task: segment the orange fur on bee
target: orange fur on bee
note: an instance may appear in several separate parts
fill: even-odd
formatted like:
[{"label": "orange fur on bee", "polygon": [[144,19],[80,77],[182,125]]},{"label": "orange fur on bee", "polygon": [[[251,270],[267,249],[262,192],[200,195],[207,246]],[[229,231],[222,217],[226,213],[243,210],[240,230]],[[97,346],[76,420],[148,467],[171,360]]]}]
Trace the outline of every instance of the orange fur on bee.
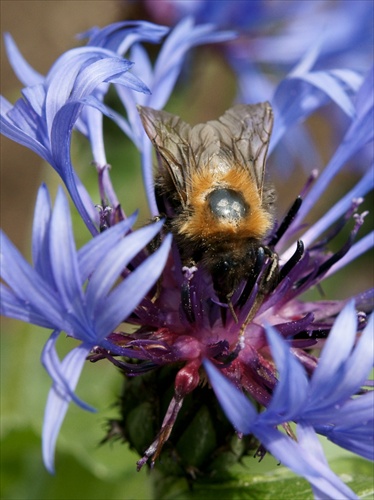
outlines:
[{"label": "orange fur on bee", "polygon": [[[231,166],[231,168],[214,168],[210,165],[205,168],[200,168],[193,172],[187,184],[187,213],[176,227],[178,233],[193,240],[226,237],[237,239],[252,238],[261,239],[270,228],[272,224],[271,215],[263,208],[259,192],[255,182],[251,177],[248,171],[239,166]],[[236,221],[222,218],[217,218],[209,208],[207,197],[210,192],[223,188],[227,188],[241,193],[249,208],[245,216]]]}]

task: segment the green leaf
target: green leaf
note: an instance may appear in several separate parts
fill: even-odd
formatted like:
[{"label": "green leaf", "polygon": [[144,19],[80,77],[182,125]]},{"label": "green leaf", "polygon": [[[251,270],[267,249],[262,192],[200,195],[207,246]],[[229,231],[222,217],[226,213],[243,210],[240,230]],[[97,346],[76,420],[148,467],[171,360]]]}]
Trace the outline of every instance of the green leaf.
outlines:
[{"label": "green leaf", "polygon": [[[290,500],[313,500],[313,495],[311,487],[308,482],[284,467],[280,466],[273,470],[262,474],[255,473],[251,470],[233,474],[226,478],[212,478],[208,480],[198,480],[192,484],[180,479],[174,481],[170,478],[155,477],[155,497],[164,500],[198,500],[202,498],[206,500]],[[373,465],[362,459],[354,457],[336,459],[330,464],[335,473],[362,499],[373,498],[374,489],[373,484]]]}]

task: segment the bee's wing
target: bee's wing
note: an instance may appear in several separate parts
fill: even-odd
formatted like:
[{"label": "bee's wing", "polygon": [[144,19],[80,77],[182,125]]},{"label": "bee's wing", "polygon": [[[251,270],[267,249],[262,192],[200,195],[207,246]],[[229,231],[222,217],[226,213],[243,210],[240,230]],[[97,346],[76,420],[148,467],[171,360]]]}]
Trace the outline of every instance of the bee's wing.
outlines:
[{"label": "bee's wing", "polygon": [[225,158],[231,168],[247,168],[256,184],[262,198],[266,156],[268,148],[273,121],[272,110],[269,103],[261,103],[253,105],[237,105],[231,108],[217,120],[197,125],[192,128],[178,117],[164,111],[155,110],[151,108],[138,106],[141,119],[146,132],[163,161],[162,165],[164,169],[163,176],[168,178],[174,186],[183,204],[187,204],[188,198],[189,180],[193,171],[200,168],[207,168],[214,156]]},{"label": "bee's wing", "polygon": [[171,114],[167,112],[153,109],[148,107],[138,106],[139,113],[145,130],[148,136],[152,142],[161,160],[163,170],[162,175],[170,180],[174,186],[181,200],[182,204],[186,203],[187,199],[186,185],[189,174],[189,168],[194,162],[192,151],[189,142],[189,135],[191,127],[177,116]]},{"label": "bee's wing", "polygon": [[234,161],[250,171],[252,177],[256,183],[261,196],[263,189],[266,159],[273,123],[273,115],[271,105],[267,102],[251,105],[237,105],[231,108],[227,111],[217,120],[206,123],[214,128],[220,144],[220,149],[223,153]]}]

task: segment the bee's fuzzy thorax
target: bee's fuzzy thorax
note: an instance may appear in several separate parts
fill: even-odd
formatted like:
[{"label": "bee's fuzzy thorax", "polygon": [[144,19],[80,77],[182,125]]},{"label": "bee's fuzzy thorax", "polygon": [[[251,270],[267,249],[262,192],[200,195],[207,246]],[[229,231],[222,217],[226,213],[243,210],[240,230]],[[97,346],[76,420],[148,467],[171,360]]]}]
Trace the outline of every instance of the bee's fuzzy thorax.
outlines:
[{"label": "bee's fuzzy thorax", "polygon": [[[176,222],[174,229],[181,235],[195,240],[226,236],[235,239],[249,238],[260,239],[268,232],[272,225],[272,217],[267,208],[264,208],[260,194],[249,172],[240,167],[221,172],[210,168],[201,168],[193,173],[188,181],[187,188],[187,206],[185,211]],[[217,218],[210,209],[207,198],[209,193],[219,188],[228,188],[241,194],[248,208],[245,215],[237,220]]]}]

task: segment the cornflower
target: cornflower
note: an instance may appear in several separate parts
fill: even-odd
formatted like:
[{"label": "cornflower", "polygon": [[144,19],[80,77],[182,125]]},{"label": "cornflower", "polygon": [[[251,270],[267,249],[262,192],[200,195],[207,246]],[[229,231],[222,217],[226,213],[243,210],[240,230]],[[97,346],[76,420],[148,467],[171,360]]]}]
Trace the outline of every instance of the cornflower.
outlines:
[{"label": "cornflower", "polygon": [[[311,484],[316,497],[351,498],[355,495],[330,469],[316,439],[316,432],[366,458],[372,458],[372,395],[363,389],[372,364],[370,305],[371,291],[360,293],[350,301],[304,301],[300,296],[369,249],[373,243],[373,232],[354,242],[366,214],[357,213],[363,197],[374,185],[371,170],[319,220],[305,231],[304,220],[344,164],[373,138],[373,72],[364,77],[350,72],[312,74],[306,61],[278,87],[274,96],[275,122],[271,151],[289,128],[331,100],[346,112],[352,121],[340,145],[319,178],[314,171],[285,217],[270,232],[262,243],[279,256],[279,277],[274,287],[264,293],[255,311],[262,278],[271,262],[260,247],[253,276],[238,286],[231,300],[237,316],[221,313],[226,306],[218,301],[210,277],[201,266],[187,268],[182,266],[177,245],[161,232],[162,220],[131,233],[134,217],[127,218],[120,207],[109,177],[103,141],[101,115],[109,115],[133,141],[141,153],[144,179],[152,215],[158,215],[152,184],[150,148],[135,111],[137,103],[162,108],[170,95],[189,47],[231,38],[233,33],[216,33],[211,26],[195,26],[189,18],[175,27],[166,39],[153,69],[143,47],[135,45],[132,51],[139,77],[127,72],[132,65],[121,56],[133,41],[158,40],[168,32],[147,23],[121,23],[89,32],[88,46],[63,54],[45,78],[28,71],[24,98],[12,106],[4,100],[1,118],[2,133],[34,150],[50,163],[60,175],[94,239],[77,252],[74,244],[67,203],[62,191],[58,194],[53,212],[45,186],[40,189],[34,217],[32,268],[2,234],[2,314],[53,329],[41,358],[53,382],[46,409],[43,434],[43,456],[48,470],[53,471],[56,439],[70,400],[87,409],[92,409],[76,397],[74,392],[85,358],[93,362],[109,360],[133,381],[146,377],[162,395],[172,376],[173,393],[157,435],[144,452],[143,438],[135,442],[126,413],[135,400],[123,393],[121,420],[113,422],[108,436],[119,435],[140,451],[139,469],[150,460],[152,466],[160,455],[166,459],[169,436],[177,469],[191,475],[216,472],[220,463],[206,459],[236,436],[251,434],[259,441],[257,454],[262,457],[266,450]],[[218,413],[212,425],[217,446],[205,445],[204,453],[196,457],[180,455],[181,432],[177,421],[207,405],[211,414],[217,409],[208,381],[233,428]],[[70,163],[69,147],[73,125],[90,139],[99,179],[101,209],[98,213]],[[60,363],[54,345],[61,331],[82,342]],[[103,102],[109,83],[113,83],[128,114],[127,121]],[[329,251],[329,242],[353,221],[346,243],[336,252]],[[9,37],[8,51],[14,66],[27,66]],[[247,454],[254,443],[244,441],[240,456]],[[124,321],[136,329],[131,333],[118,327]],[[139,396],[143,402],[156,397],[143,391]],[[156,400],[152,422],[162,403]],[[287,99],[291,88],[294,96],[292,107]],[[297,439],[289,423],[297,422]],[[250,323],[245,321],[254,309]],[[147,245],[158,250],[149,252]]]}]

